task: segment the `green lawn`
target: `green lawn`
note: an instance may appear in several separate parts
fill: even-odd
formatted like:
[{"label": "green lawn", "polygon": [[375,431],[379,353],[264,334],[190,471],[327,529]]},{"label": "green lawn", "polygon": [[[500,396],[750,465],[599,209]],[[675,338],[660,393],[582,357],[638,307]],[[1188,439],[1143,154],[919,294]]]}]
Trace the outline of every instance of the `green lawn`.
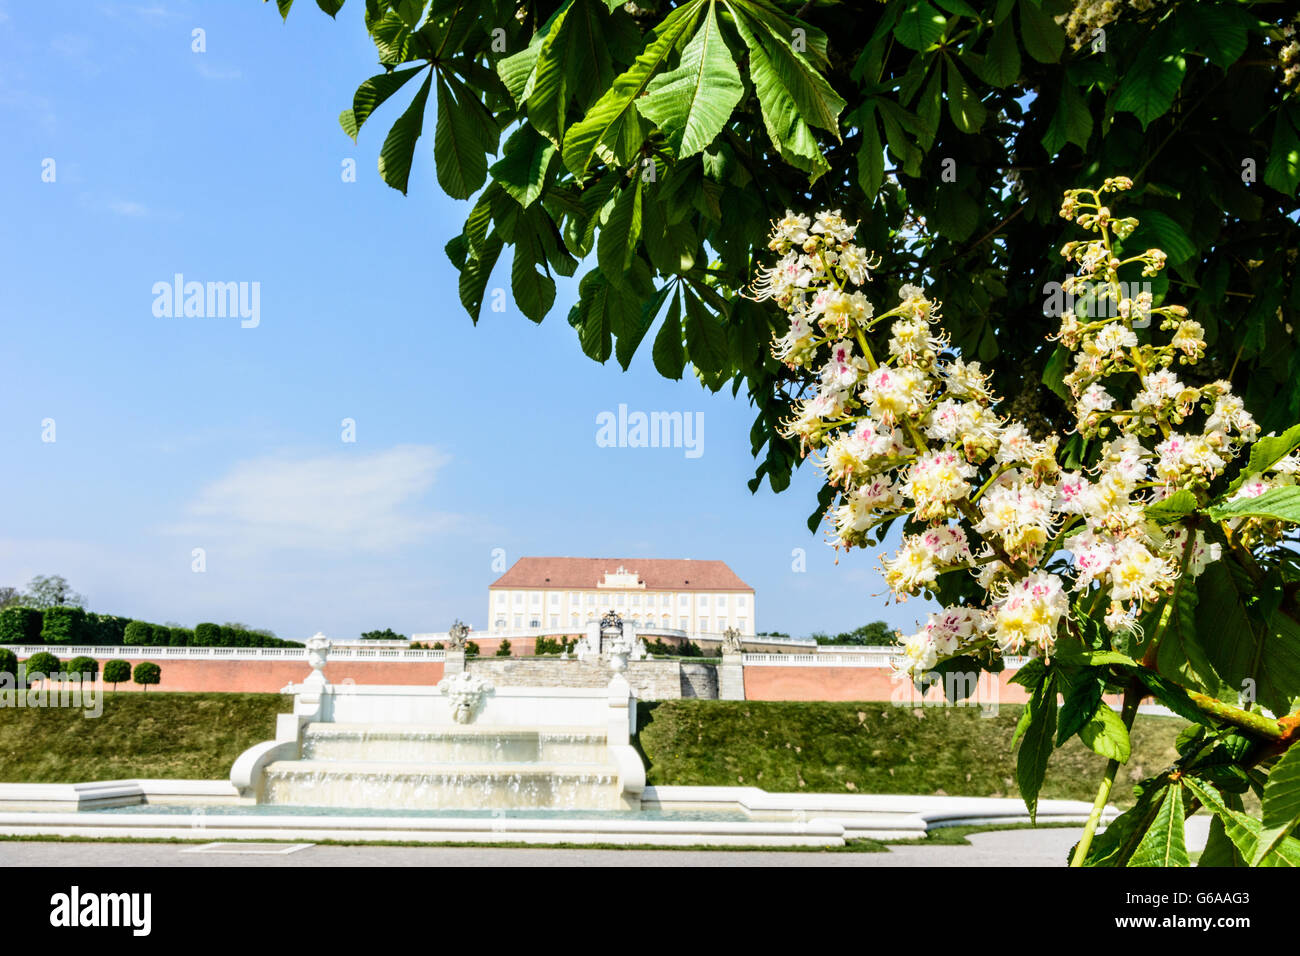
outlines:
[{"label": "green lawn", "polygon": [[[1009,746],[1022,707],[1004,704],[995,717],[981,717],[978,708],[902,708],[883,703],[768,702],[683,700],[641,704],[638,733],[651,785],[753,785],[772,792],[899,793],[981,796],[1016,796],[1014,754]],[[1139,717],[1132,733],[1133,756],[1117,778],[1111,801],[1122,807],[1132,803],[1131,784],[1174,762],[1174,741],[1184,722],[1177,718]],[[1093,800],[1105,762],[1074,738],[1053,755],[1041,797]]]},{"label": "green lawn", "polygon": [[[639,705],[639,742],[648,764],[648,783],[666,785],[752,785],[771,791],[946,794],[1014,796],[1014,757],[1008,746],[1021,708],[1005,705],[996,717],[981,717],[978,710],[961,708],[899,708],[880,703],[747,702],[684,700]],[[235,758],[251,745],[273,737],[276,714],[290,711],[290,699],[274,694],[150,693],[106,694],[103,716],[88,720],[75,708],[26,709],[0,708],[0,782],[72,782],[126,778],[226,779]],[[1133,733],[1133,758],[1120,774],[1112,799],[1122,807],[1132,801],[1128,784],[1168,765],[1174,758],[1173,741],[1183,722],[1171,718],[1139,717]],[[1091,799],[1104,761],[1074,740],[1055,754],[1042,796]]]},{"label": "green lawn", "polygon": [[275,714],[291,711],[291,699],[275,694],[188,693],[105,693],[103,715],[88,719],[76,708],[0,709],[0,782],[74,782],[130,778],[227,779],[234,760],[244,749],[274,736]]}]

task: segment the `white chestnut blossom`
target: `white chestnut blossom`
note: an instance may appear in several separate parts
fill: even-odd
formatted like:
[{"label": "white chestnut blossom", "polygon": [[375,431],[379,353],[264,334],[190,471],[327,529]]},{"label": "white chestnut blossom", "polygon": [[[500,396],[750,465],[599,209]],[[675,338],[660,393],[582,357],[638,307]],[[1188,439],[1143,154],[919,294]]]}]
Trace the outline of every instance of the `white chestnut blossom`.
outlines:
[{"label": "white chestnut blossom", "polygon": [[[789,211],[773,225],[770,247],[778,261],[759,272],[751,294],[774,301],[789,315],[789,330],[774,339],[771,353],[792,372],[798,396],[781,430],[813,458],[837,496],[827,515],[836,548],[871,546],[870,531],[895,519],[907,519],[898,552],[881,560],[885,581],[896,599],[935,590],[943,574],[971,575],[980,597],[934,613],[920,631],[902,640],[900,668],[914,678],[955,655],[1053,654],[1071,613],[1094,614],[1115,636],[1140,634],[1139,620],[1174,590],[1180,575],[1199,576],[1222,552],[1205,530],[1146,509],[1180,492],[1204,506],[1212,487],[1259,435],[1259,427],[1227,381],[1198,385],[1173,369],[1196,364],[1205,352],[1204,328],[1179,305],[1154,305],[1149,292],[1126,296],[1118,280],[1118,267],[1136,262],[1145,276],[1158,275],[1168,261],[1161,250],[1117,252],[1112,242],[1130,237],[1139,221],[1113,216],[1102,195],[1133,187],[1126,177],[1112,177],[1099,189],[1068,191],[1060,213],[1093,235],[1060,250],[1075,271],[1062,283],[1067,292],[1083,291],[1103,314],[1067,311],[1052,338],[1073,355],[1073,369],[1064,376],[1077,436],[1043,431],[1025,421],[1007,420],[978,362],[968,361],[940,329],[940,307],[918,283],[902,284],[896,304],[875,305],[863,289],[879,262],[854,242],[856,227],[835,210],[810,217]],[[1292,454],[1239,484],[1231,500],[1251,498],[1300,479],[1300,454]],[[1221,523],[1248,542],[1279,533],[1276,520],[1241,518]]]}]

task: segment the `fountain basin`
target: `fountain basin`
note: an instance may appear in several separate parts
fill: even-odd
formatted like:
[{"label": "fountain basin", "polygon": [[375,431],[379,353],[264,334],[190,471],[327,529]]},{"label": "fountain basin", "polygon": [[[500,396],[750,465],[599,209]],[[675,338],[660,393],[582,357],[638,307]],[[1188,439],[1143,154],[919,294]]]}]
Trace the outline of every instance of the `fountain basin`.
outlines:
[{"label": "fountain basin", "polygon": [[606,688],[499,688],[466,674],[451,676],[438,686],[328,685],[318,669],[306,683],[284,688],[295,696],[293,713],[278,716],[276,738],[246,750],[232,766],[231,781],[244,803],[382,810],[640,810],[646,769],[631,743],[636,700],[625,678],[616,673]]},{"label": "fountain basin", "polygon": [[272,763],[266,770],[265,803],[323,807],[414,809],[474,809],[478,810],[531,809],[571,810],[576,809],[640,809],[625,805],[618,769],[612,764],[500,763],[467,763],[433,764],[299,760]]}]

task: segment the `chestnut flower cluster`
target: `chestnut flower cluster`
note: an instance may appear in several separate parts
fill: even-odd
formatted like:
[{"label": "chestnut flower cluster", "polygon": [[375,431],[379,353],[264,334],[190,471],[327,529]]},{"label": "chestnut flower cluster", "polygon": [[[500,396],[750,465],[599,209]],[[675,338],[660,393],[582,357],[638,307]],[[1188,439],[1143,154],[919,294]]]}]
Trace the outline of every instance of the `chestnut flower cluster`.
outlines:
[{"label": "chestnut flower cluster", "polygon": [[[1226,380],[1198,386],[1179,379],[1178,368],[1195,364],[1204,353],[1203,330],[1180,305],[1154,305],[1150,294],[1128,295],[1118,272],[1156,276],[1166,265],[1160,249],[1119,253],[1116,246],[1135,231],[1138,220],[1113,216],[1105,197],[1132,188],[1129,179],[1115,176],[1098,188],[1068,191],[1059,213],[1092,235],[1066,244],[1061,253],[1075,268],[1066,289],[1091,289],[1088,308],[1066,313],[1054,338],[1074,356],[1066,381],[1079,435],[1101,449],[1095,467],[1068,471],[1061,463],[1061,435],[1034,438],[1022,423],[1003,418],[981,366],[955,351],[939,326],[941,308],[916,285],[903,285],[897,305],[881,308],[862,291],[878,262],[854,243],[856,227],[834,210],[809,217],[789,212],[774,225],[769,248],[782,257],[753,283],[754,298],[774,300],[790,317],[789,331],[773,341],[773,352],[805,387],[783,429],[814,461],[838,495],[828,515],[836,548],[864,547],[876,526],[903,517],[909,530],[896,554],[882,561],[885,580],[897,600],[932,589],[943,573],[973,573],[986,597],[984,604],[947,607],[903,643],[901,668],[917,677],[942,659],[964,653],[1050,655],[1072,604],[1084,598],[1112,632],[1136,631],[1142,610],[1171,592],[1179,575],[1196,575],[1219,556],[1218,547],[1180,522],[1161,526],[1146,515],[1147,507],[1181,490],[1202,492],[1260,431]],[[1295,482],[1300,466],[1293,455],[1237,493],[1258,495],[1273,484]]]}]

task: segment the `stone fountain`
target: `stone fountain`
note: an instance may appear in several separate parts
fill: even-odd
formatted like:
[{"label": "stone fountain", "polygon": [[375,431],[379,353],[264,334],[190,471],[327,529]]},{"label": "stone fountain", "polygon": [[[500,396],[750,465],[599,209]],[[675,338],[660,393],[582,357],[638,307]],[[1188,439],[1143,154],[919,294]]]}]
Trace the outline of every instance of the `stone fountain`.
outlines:
[{"label": "stone fountain", "polygon": [[613,675],[605,688],[550,688],[498,687],[468,672],[449,675],[435,686],[330,684],[323,674],[331,642],[320,634],[306,642],[311,674],[300,684],[291,684],[283,691],[294,695],[293,712],[277,717],[276,738],[245,750],[232,767],[231,780],[246,803],[377,809],[492,811],[509,810],[640,810],[645,768],[631,743],[636,714],[635,697],[623,674],[630,649],[616,642],[606,650]]}]

